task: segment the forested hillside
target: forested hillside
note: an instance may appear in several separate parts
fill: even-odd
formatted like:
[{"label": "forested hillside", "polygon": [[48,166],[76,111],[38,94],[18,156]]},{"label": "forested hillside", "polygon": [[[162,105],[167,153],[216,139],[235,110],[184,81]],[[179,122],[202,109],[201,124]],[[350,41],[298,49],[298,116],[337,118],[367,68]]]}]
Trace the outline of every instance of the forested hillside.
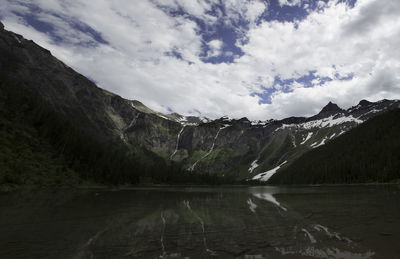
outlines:
[{"label": "forested hillside", "polygon": [[221,179],[207,175],[198,176],[182,171],[179,164],[167,165],[164,160],[153,153],[139,147],[133,151],[128,149],[118,138],[105,139],[101,136],[95,135],[91,129],[86,129],[73,124],[61,113],[54,111],[53,107],[34,92],[16,83],[5,75],[0,75],[0,184],[56,185],[101,184],[136,184],[143,180],[152,183],[221,183]]},{"label": "forested hillside", "polygon": [[269,183],[276,184],[292,184],[353,183],[385,182],[400,181],[400,109],[396,109],[385,113],[369,120],[368,121],[326,144],[306,153],[287,167],[281,170],[270,179]]}]

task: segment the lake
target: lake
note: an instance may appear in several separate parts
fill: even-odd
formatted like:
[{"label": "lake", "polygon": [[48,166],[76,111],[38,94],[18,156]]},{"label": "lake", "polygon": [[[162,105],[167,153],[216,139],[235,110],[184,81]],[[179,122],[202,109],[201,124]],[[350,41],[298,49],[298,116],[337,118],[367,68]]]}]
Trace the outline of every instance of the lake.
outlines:
[{"label": "lake", "polygon": [[400,185],[366,185],[362,186],[236,187],[185,187],[135,188],[122,190],[92,189],[22,190],[0,194],[0,258],[214,258],[400,258]]}]

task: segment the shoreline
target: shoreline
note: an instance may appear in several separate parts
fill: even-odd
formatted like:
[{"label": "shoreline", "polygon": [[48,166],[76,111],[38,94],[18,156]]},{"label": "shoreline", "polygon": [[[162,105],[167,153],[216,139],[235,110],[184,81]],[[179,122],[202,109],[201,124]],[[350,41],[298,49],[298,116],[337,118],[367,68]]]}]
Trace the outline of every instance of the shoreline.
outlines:
[{"label": "shoreline", "polygon": [[57,189],[61,190],[65,189],[86,190],[132,190],[137,189],[160,188],[204,188],[232,188],[255,187],[270,187],[285,188],[312,187],[310,188],[319,187],[336,187],[379,186],[391,186],[400,185],[400,182],[390,182],[386,183],[360,183],[338,184],[307,184],[285,185],[270,185],[266,184],[254,185],[236,184],[206,185],[184,184],[173,185],[169,184],[154,184],[132,185],[121,185],[117,186],[103,185],[87,185],[69,186],[65,185],[57,186],[45,186],[23,185],[0,185],[0,193],[6,193],[15,191],[20,190],[42,190],[49,189],[53,190]]}]

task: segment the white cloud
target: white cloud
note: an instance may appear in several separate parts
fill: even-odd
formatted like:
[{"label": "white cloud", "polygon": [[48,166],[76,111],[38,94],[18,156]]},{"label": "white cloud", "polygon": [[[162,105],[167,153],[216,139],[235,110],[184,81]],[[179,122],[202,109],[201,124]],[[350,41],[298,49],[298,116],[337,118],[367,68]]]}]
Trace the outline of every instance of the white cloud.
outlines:
[{"label": "white cloud", "polygon": [[299,88],[303,88],[304,86],[304,85],[295,81],[289,85],[290,90],[298,89]]},{"label": "white cloud", "polygon": [[209,54],[208,52],[208,57],[218,56],[221,55],[223,44],[224,43],[220,40],[212,40],[207,43],[210,49]]},{"label": "white cloud", "polygon": [[266,10],[267,6],[268,5],[264,2],[259,1],[255,0],[241,1],[230,0],[226,0],[224,1],[223,2],[225,7],[225,11],[230,19],[233,19],[236,23],[240,18],[244,18],[247,22],[254,23],[259,16]]},{"label": "white cloud", "polygon": [[319,0],[317,4],[318,8],[323,8],[327,5],[326,4],[325,2],[320,0],[320,2]]},{"label": "white cloud", "polygon": [[[215,15],[209,14],[214,1],[159,0],[147,1],[123,1],[113,2],[106,0],[89,1],[79,0],[66,2],[59,0],[39,0],[34,2],[44,10],[36,14],[40,20],[52,23],[55,28],[53,34],[65,40],[56,43],[49,34],[38,32],[13,12],[26,13],[32,12],[26,6],[26,1],[10,1],[1,3],[0,14],[7,29],[12,30],[34,40],[73,68],[98,82],[99,86],[119,94],[126,98],[139,100],[154,109],[166,112],[168,107],[182,114],[197,110],[208,117],[216,117],[226,114],[237,118],[247,116],[252,119],[280,118],[295,115],[312,115],[330,100],[346,108],[365,98],[371,100],[400,98],[400,78],[400,2],[396,0],[359,0],[353,9],[344,4],[331,1],[322,9],[312,13],[305,19],[297,23],[297,27],[292,23],[268,22],[254,23],[267,7],[262,1],[224,1],[227,17],[223,17],[221,12],[216,11]],[[222,40],[203,41],[198,25],[186,15],[170,17],[164,8],[175,10],[179,8],[211,25],[222,20],[232,27],[240,19],[246,19],[250,24],[250,29],[242,34],[248,41],[237,41],[237,45],[245,54],[238,58],[235,53],[222,52]],[[261,93],[267,88],[272,88],[275,76],[285,79],[296,78],[308,75],[310,71],[315,71],[314,75],[334,79],[323,84],[318,78],[312,81],[314,87],[306,88],[297,82],[289,86],[290,93],[284,92],[282,87],[276,86],[277,91],[271,96],[272,104],[259,104],[260,98],[252,93]],[[235,56],[234,63],[211,64],[201,61],[202,44],[209,44],[211,56],[224,55]],[[96,41],[93,35],[75,29],[72,21],[88,25],[99,33],[108,44],[90,44]],[[173,51],[181,54],[182,60],[167,54]],[[350,74],[354,76],[347,80],[340,80],[336,75],[344,77]],[[292,5],[301,1],[280,1]]]},{"label": "white cloud", "polygon": [[[291,23],[268,22],[252,29],[248,33],[249,43],[242,46],[246,55],[242,57],[252,61],[251,67],[256,67],[270,74],[274,73],[280,75],[282,79],[298,78],[310,71],[316,71],[316,75],[323,77],[329,77],[335,80],[318,87],[304,89],[299,87],[292,93],[279,92],[272,97],[272,104],[267,108],[272,108],[272,113],[279,114],[283,116],[291,114],[298,115],[310,114],[316,107],[320,107],[330,100],[335,101],[347,108],[363,98],[375,99],[379,98],[399,98],[400,81],[396,81],[400,73],[396,72],[394,68],[399,66],[400,58],[395,46],[399,43],[400,27],[400,15],[394,17],[394,13],[400,14],[397,1],[369,1],[358,1],[354,9],[350,9],[345,3],[330,2],[324,11],[311,13],[308,18],[298,23],[298,29]],[[360,19],[365,20],[374,19],[373,25],[367,22],[371,27],[366,30],[363,26],[353,29]],[[340,81],[336,74],[342,77],[353,73],[353,78],[348,81]],[[379,15],[371,11],[371,8],[387,10],[387,6],[391,7],[390,15],[385,11],[378,11]],[[387,82],[386,84],[376,84],[378,79]],[[292,107],[302,107],[299,110]],[[317,86],[320,82],[314,81]]]},{"label": "white cloud", "polygon": [[245,13],[247,18],[250,22],[254,22],[267,8],[267,6],[265,2],[253,1],[251,1],[247,6]]},{"label": "white cloud", "polygon": [[291,6],[300,6],[302,2],[301,0],[279,0],[279,4],[282,6],[286,5]]}]

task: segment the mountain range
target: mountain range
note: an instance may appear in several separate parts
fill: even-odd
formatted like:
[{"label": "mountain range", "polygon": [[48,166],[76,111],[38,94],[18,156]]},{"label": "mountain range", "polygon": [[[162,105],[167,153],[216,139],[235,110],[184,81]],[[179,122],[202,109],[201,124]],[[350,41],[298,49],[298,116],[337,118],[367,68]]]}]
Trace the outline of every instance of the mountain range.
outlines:
[{"label": "mountain range", "polygon": [[[251,121],[246,118],[233,119],[226,116],[215,120],[190,116],[183,116],[176,113],[164,114],[152,110],[137,100],[128,100],[98,87],[91,81],[52,56],[49,51],[15,33],[6,30],[0,22],[0,53],[1,89],[0,110],[2,114],[1,133],[0,168],[3,172],[0,181],[16,183],[42,183],[48,175],[37,178],[46,169],[51,175],[53,171],[61,172],[62,177],[56,176],[58,182],[74,179],[107,183],[136,183],[146,181],[173,182],[177,179],[201,178],[206,182],[215,178],[233,181],[249,182],[253,181],[285,183],[294,183],[287,177],[279,177],[282,171],[289,175],[296,171],[293,167],[297,165],[312,153],[340,142],[347,134],[373,118],[384,116],[390,111],[397,111],[400,106],[400,100],[383,100],[376,102],[361,100],[357,105],[345,110],[330,102],[316,115],[309,117],[292,117],[279,120]],[[32,161],[20,169],[22,161]],[[395,175],[385,181],[399,177]],[[36,158],[36,153],[43,154]],[[368,181],[377,180],[369,177]],[[346,148],[343,142],[341,148]],[[335,150],[341,149],[336,145]]]}]

